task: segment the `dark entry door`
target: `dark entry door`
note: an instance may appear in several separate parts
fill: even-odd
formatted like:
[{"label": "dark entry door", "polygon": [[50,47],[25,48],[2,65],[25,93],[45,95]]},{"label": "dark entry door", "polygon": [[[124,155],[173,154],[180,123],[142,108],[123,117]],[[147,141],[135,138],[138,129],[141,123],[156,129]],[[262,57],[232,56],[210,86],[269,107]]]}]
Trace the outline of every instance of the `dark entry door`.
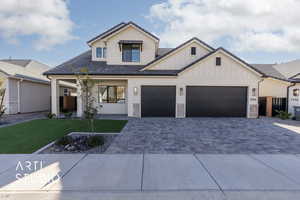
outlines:
[{"label": "dark entry door", "polygon": [[217,86],[188,86],[186,89],[186,116],[189,117],[246,117],[247,111],[247,87],[239,87]]},{"label": "dark entry door", "polygon": [[176,92],[176,86],[142,86],[141,89],[141,116],[144,117],[175,117]]}]

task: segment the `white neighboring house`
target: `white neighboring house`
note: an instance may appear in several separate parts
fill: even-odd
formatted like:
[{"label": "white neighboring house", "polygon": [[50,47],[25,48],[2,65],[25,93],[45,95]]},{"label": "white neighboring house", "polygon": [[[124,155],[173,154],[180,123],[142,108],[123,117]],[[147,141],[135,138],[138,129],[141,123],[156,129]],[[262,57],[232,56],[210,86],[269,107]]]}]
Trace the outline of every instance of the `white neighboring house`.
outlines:
[{"label": "white neighboring house", "polygon": [[[258,118],[258,99],[262,92],[268,95],[273,92],[273,81],[284,87],[278,95],[286,96],[286,87],[290,84],[289,80],[276,78],[265,73],[260,68],[251,65],[231,53],[222,47],[214,48],[197,38],[193,38],[174,48],[160,48],[158,38],[133,22],[126,23],[122,22],[88,41],[89,50],[44,73],[51,79],[52,113],[59,114],[58,81],[62,80],[66,81],[75,82],[77,75],[81,73],[81,68],[88,68],[90,78],[98,81],[91,94],[97,99],[95,105],[101,114],[125,114],[132,117],[241,117]],[[83,114],[83,105],[82,98],[77,98],[77,114],[80,118]],[[270,89],[263,89],[268,86],[269,79],[271,83]],[[79,96],[80,91],[78,87],[77,91]]]},{"label": "white neighboring house", "polygon": [[[46,77],[42,73],[50,69],[50,67],[46,65],[39,62],[33,60],[17,59],[2,59],[0,62],[0,78],[2,83],[1,87],[6,89],[5,94],[4,101],[4,105],[6,109],[6,114],[28,113],[31,112],[47,111],[50,110],[51,102],[51,97],[50,80]],[[65,87],[70,90],[74,90],[74,84],[73,86],[67,83],[67,85],[63,84],[60,88],[62,96]]]}]

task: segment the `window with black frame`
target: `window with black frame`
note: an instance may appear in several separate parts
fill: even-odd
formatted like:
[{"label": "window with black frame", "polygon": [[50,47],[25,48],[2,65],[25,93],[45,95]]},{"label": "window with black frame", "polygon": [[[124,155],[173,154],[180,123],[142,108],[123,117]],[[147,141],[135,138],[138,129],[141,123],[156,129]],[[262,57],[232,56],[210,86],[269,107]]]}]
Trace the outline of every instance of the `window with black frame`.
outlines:
[{"label": "window with black frame", "polygon": [[101,103],[125,103],[125,87],[123,86],[98,86],[98,102]]},{"label": "window with black frame", "polygon": [[140,44],[123,44],[122,47],[122,61],[125,62],[140,62]]}]

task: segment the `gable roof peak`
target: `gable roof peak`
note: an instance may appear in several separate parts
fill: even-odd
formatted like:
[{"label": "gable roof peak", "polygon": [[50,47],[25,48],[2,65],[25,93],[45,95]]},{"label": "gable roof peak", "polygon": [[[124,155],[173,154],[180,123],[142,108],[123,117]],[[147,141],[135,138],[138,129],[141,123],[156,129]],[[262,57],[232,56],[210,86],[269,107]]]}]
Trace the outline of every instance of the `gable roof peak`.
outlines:
[{"label": "gable roof peak", "polygon": [[109,36],[126,27],[130,25],[136,27],[138,29],[139,29],[154,39],[158,41],[160,40],[159,38],[146,30],[132,21],[128,21],[130,22],[122,22],[116,25],[111,28],[100,34],[88,41],[87,42],[88,46],[89,45],[96,40],[103,39]]},{"label": "gable roof peak", "polygon": [[220,51],[222,51],[224,52],[231,57],[236,60],[243,64],[245,66],[249,68],[249,69],[262,76],[267,76],[264,73],[259,70],[255,68],[251,65],[249,64],[245,61],[235,55],[224,48],[222,47],[218,47],[218,48],[203,56],[198,59],[197,59],[191,63],[181,69],[179,73],[181,73],[188,69],[189,68],[193,66],[197,63],[205,59],[206,58],[211,56]]},{"label": "gable roof peak", "polygon": [[210,52],[215,52],[215,49],[204,42],[196,37],[194,37],[190,39],[181,44],[176,47],[171,49],[171,50],[164,54],[160,56],[159,56],[144,66],[145,67],[140,70],[143,71],[147,69],[153,64],[162,59],[166,57],[179,49],[180,49],[190,43],[195,40],[201,44],[203,46],[210,50]]}]

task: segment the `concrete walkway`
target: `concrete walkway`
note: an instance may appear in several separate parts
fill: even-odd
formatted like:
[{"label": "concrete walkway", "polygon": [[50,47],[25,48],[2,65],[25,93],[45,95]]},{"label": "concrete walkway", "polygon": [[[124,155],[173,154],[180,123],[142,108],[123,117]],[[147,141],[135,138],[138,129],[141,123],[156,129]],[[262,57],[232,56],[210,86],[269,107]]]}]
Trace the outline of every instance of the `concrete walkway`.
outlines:
[{"label": "concrete walkway", "polygon": [[189,199],[227,200],[236,199],[266,199],[300,199],[300,155],[286,155],[280,154],[274,155],[225,155],[183,154],[142,154],[126,155],[122,154],[102,155],[89,154],[63,155],[43,155],[0,155],[0,199],[49,199],[53,200],[76,199],[95,199],[99,200],[110,199]]}]

